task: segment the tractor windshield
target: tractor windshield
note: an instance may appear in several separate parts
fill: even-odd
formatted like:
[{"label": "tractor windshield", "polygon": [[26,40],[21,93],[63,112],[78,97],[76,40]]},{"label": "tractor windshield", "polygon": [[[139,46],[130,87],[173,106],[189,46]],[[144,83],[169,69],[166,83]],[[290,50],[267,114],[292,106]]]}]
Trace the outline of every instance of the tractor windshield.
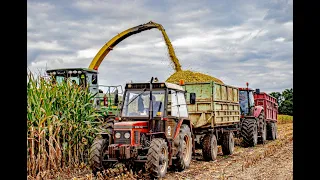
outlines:
[{"label": "tractor windshield", "polygon": [[[122,116],[125,117],[148,117],[149,112],[150,92],[151,91],[139,91],[132,90],[125,92],[124,106],[123,104]],[[165,91],[163,90],[154,90],[153,92],[152,90],[153,106],[153,117],[158,116],[162,117],[163,115],[164,107]]]},{"label": "tractor windshield", "polygon": [[245,115],[249,114],[248,99],[249,101],[250,107],[254,106],[254,99],[253,92],[251,91],[249,91],[249,98],[247,92],[248,91],[239,91],[239,98],[240,106],[241,114],[247,114]]}]

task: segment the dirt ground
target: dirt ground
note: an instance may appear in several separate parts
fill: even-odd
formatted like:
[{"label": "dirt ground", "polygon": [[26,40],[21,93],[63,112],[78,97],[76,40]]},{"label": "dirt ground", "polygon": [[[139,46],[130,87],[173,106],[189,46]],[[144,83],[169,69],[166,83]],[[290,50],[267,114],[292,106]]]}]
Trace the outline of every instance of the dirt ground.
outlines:
[{"label": "dirt ground", "polygon": [[[245,148],[238,146],[235,147],[234,154],[227,156],[222,155],[220,148],[217,160],[213,162],[206,162],[201,160],[201,155],[199,160],[193,159],[189,168],[181,172],[175,172],[169,171],[164,179],[165,180],[204,180],[211,179],[250,180],[252,179],[257,180],[267,179],[274,180],[289,180],[293,179],[293,126],[292,122],[287,124],[278,124],[278,139],[274,141],[267,141],[266,144],[260,145],[260,144],[252,148]],[[116,175],[111,177],[109,176],[115,172],[107,172],[108,175],[100,178],[94,178],[89,169],[86,166],[85,168],[68,170],[64,173],[60,172],[43,174],[39,175],[37,179],[70,179],[74,180],[115,179],[147,179],[142,176],[138,178],[127,172],[127,173],[126,177],[120,177]],[[27,178],[31,180],[36,178]],[[114,173],[119,175],[119,172]]]},{"label": "dirt ground", "polygon": [[292,130],[293,130],[292,123],[288,124],[282,124],[278,126],[278,139],[274,141],[269,141],[263,145],[258,145],[253,148],[245,148],[236,146],[234,154],[229,156],[224,156],[220,153],[216,161],[214,162],[206,162],[193,160],[189,169],[182,172],[169,172],[165,179],[169,180],[174,179],[180,180],[181,179],[197,179],[201,180],[212,179],[228,179],[232,180],[239,179],[247,180],[252,179],[263,180],[261,179],[284,180],[293,179],[293,153]]}]

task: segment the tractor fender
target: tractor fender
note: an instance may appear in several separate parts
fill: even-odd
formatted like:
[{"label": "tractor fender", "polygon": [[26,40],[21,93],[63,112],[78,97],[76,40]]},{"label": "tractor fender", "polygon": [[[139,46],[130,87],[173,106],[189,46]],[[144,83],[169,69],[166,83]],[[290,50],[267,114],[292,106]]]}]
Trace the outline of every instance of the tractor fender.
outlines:
[{"label": "tractor fender", "polygon": [[192,130],[192,125],[189,119],[180,119],[176,127],[175,132],[173,138],[174,142],[173,140],[175,146],[178,146],[179,144],[179,137],[178,137],[180,130],[182,124],[185,124],[189,126],[191,133],[191,135],[193,135]]},{"label": "tractor fender", "polygon": [[263,112],[264,108],[261,106],[255,106],[254,111],[254,117],[256,117],[257,118],[260,114],[262,110]]}]

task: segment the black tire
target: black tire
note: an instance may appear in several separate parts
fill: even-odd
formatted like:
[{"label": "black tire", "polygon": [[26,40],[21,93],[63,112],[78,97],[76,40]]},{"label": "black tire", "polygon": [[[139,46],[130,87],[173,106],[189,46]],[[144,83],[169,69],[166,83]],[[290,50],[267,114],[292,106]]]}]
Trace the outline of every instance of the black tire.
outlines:
[{"label": "black tire", "polygon": [[179,144],[177,156],[177,159],[174,160],[173,163],[175,167],[178,171],[181,171],[185,169],[189,168],[192,156],[192,140],[191,131],[188,125],[184,124],[182,124],[179,134]]},{"label": "black tire", "polygon": [[100,139],[96,138],[91,146],[89,153],[89,163],[92,170],[92,173],[96,175],[96,174],[98,171],[102,171],[104,169],[103,162],[103,158],[104,160],[103,154],[104,150],[108,147],[108,139]]},{"label": "black tire", "polygon": [[114,119],[112,118],[106,118],[106,124],[103,125],[104,132],[102,132],[107,134],[102,134],[103,139],[104,138],[108,138],[109,140],[109,144],[113,144],[114,143],[113,140],[112,136],[114,128]]},{"label": "black tire", "polygon": [[259,122],[259,132],[258,143],[260,144],[264,144],[266,142],[267,136],[267,127],[266,122],[264,118],[264,114],[263,111],[262,111],[259,116],[258,119],[259,119],[258,124]]},{"label": "black tire", "polygon": [[213,134],[206,134],[203,138],[203,142],[202,155],[204,160],[208,161],[212,161],[216,160],[217,156],[218,149],[216,136]]},{"label": "black tire", "polygon": [[277,128],[275,123],[273,122],[271,122],[267,124],[267,136],[268,140],[275,140],[277,135],[277,131],[276,127]]},{"label": "black tire", "polygon": [[151,142],[150,147],[148,151],[146,165],[146,170],[149,174],[152,179],[156,179],[163,178],[166,174],[168,166],[168,148],[167,144],[165,140],[161,138],[154,138]]},{"label": "black tire", "polygon": [[107,133],[112,135],[114,127],[114,119],[112,118],[110,118],[105,121],[107,122],[106,125],[104,127],[107,131]]},{"label": "black tire", "polygon": [[244,119],[242,123],[241,131],[242,143],[244,147],[252,147],[256,146],[257,142],[258,131],[257,129],[256,120],[252,119]]},{"label": "black tire", "polygon": [[228,131],[230,132],[224,132],[222,136],[222,146],[221,144],[223,154],[226,155],[228,155],[233,154],[234,148],[234,136],[232,131]]}]

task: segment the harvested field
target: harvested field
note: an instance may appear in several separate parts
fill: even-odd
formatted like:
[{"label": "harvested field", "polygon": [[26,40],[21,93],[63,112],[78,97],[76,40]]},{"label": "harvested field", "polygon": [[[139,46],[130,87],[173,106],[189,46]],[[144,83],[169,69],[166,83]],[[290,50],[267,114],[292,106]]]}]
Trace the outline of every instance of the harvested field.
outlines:
[{"label": "harvested field", "polygon": [[278,124],[291,123],[293,123],[293,116],[287,115],[280,115],[279,113],[278,118]]},{"label": "harvested field", "polygon": [[[169,171],[164,179],[169,180],[196,179],[206,180],[209,179],[273,179],[293,179],[293,153],[292,155],[293,147],[293,123],[278,124],[278,139],[274,141],[267,141],[267,143],[263,145],[258,145],[252,148],[245,148],[237,146],[236,145],[234,154],[229,156],[223,156],[220,151],[216,161],[212,162],[207,162],[199,160],[193,159],[190,168],[181,172],[175,172]],[[73,179],[82,180],[105,179],[148,179],[143,174],[133,175],[135,174],[122,168],[112,169],[107,171],[108,175],[101,175],[97,178],[94,178],[88,167],[83,166],[72,169],[66,169],[62,172],[45,172],[39,175],[46,179]],[[27,179],[36,179],[30,177]]]}]

